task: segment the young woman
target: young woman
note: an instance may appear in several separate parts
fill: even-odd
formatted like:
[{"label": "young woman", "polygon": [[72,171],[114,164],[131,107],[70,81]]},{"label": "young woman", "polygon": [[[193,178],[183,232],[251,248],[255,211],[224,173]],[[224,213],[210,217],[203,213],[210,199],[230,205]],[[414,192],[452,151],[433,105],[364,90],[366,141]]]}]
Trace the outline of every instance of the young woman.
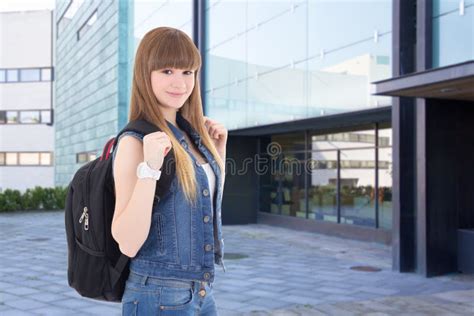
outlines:
[{"label": "young woman", "polygon": [[[116,203],[111,233],[124,254],[130,257],[130,273],[122,300],[122,315],[217,315],[212,289],[214,278],[214,263],[220,265],[224,272],[221,208],[225,173],[224,166],[228,132],[222,124],[203,116],[199,83],[199,70],[201,66],[201,58],[198,50],[188,35],[177,29],[166,27],[159,27],[148,32],[141,41],[136,54],[133,75],[129,120],[143,119],[157,126],[161,130],[144,136],[135,132],[127,132],[121,135],[113,155],[113,171],[115,182]],[[156,186],[160,184],[158,171],[165,172],[164,159],[168,153],[174,155],[176,173],[167,192],[159,197],[155,194]],[[148,176],[142,177],[143,169]]]}]

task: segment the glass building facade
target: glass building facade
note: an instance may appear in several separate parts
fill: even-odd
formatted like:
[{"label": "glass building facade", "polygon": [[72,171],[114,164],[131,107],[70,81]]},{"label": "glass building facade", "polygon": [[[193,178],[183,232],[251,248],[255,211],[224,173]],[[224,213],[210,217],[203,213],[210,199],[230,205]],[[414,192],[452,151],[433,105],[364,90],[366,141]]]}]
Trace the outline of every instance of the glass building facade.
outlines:
[{"label": "glass building facade", "polygon": [[390,229],[392,221],[391,204],[392,189],[391,162],[391,129],[386,126],[374,126],[370,128],[328,134],[314,133],[310,131],[300,133],[273,135],[270,143],[260,147],[259,156],[269,172],[260,178],[260,211],[315,220]]},{"label": "glass building facade", "polygon": [[371,1],[336,1],[316,0],[312,1],[210,1],[206,10],[208,45],[205,55],[207,66],[205,99],[209,115],[220,120],[230,129],[234,129],[332,114],[382,106],[390,105],[390,98],[371,95],[370,82],[391,77],[391,31],[392,19],[391,0]]},{"label": "glass building facade", "polygon": [[433,0],[432,22],[433,32],[433,68],[441,67],[474,59],[474,0]]}]

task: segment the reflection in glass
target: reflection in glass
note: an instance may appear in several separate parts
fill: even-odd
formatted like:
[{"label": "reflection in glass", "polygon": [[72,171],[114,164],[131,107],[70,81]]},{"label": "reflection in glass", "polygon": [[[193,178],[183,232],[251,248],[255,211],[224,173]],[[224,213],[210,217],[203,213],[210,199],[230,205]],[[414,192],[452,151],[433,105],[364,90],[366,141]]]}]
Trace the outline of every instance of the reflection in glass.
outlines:
[{"label": "reflection in glass", "polygon": [[17,123],[18,121],[18,112],[16,111],[7,111],[7,115],[6,113],[7,119],[7,123]]},{"label": "reflection in glass", "polygon": [[308,191],[309,207],[308,218],[327,221],[337,222],[337,151],[322,151],[318,152],[310,152],[308,156],[312,158],[307,166],[311,170],[309,183],[308,184]]},{"label": "reflection in glass", "polygon": [[39,123],[40,120],[39,115],[39,111],[21,111],[20,114],[20,122],[23,123]]},{"label": "reflection in glass", "polygon": [[375,227],[375,149],[356,149],[352,150],[341,150],[341,170],[340,189],[341,195],[340,199],[341,207],[341,223],[352,224],[366,226]]},{"label": "reflection in glass", "polygon": [[435,0],[433,3],[433,14],[432,18],[433,32],[433,67],[440,67],[458,63],[474,59],[474,0],[455,1],[451,0]]},{"label": "reflection in glass", "polygon": [[207,64],[205,100],[207,114],[222,121],[230,130],[240,128],[357,110],[369,107],[387,106],[392,103],[389,97],[375,96],[370,93],[370,82],[391,78],[391,0],[371,1],[346,1],[343,6],[339,1],[314,0],[297,2],[289,1],[221,1],[213,3],[206,12],[209,23],[208,30]]},{"label": "reflection in glass", "polygon": [[378,173],[379,177],[379,225],[381,228],[390,229],[392,228],[392,149],[391,147],[392,129],[381,129],[379,132],[379,137],[385,137],[389,139],[388,147],[384,147],[380,146],[379,151],[379,169]]}]

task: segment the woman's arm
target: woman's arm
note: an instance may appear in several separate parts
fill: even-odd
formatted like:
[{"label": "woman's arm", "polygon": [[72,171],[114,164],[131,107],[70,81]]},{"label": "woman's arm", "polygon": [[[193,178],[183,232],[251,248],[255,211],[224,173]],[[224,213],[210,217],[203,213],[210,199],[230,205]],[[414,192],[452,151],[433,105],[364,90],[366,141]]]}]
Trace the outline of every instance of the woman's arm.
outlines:
[{"label": "woman's arm", "polygon": [[143,150],[143,146],[142,142],[132,136],[126,135],[119,141],[113,169],[115,184],[115,191],[116,201],[114,215],[111,228],[113,237],[119,245],[121,252],[131,258],[135,256],[147,238],[149,233],[151,222],[151,216],[156,186],[156,180],[147,178],[143,179],[139,179],[136,175],[136,171],[138,164],[144,160]]}]

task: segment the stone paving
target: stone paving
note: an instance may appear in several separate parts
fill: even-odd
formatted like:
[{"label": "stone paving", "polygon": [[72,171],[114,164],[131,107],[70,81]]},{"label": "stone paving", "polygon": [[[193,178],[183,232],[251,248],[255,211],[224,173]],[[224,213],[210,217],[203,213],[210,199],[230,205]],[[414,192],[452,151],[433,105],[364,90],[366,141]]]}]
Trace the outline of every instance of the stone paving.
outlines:
[{"label": "stone paving", "polygon": [[[216,279],[214,285],[214,294],[220,315],[401,315],[474,315],[474,275],[453,274],[428,279],[412,273],[399,273],[391,270],[391,248],[381,244],[362,242],[259,224],[224,226],[226,273],[216,264]],[[82,297],[67,285],[67,250],[64,226],[64,213],[60,211],[43,212],[20,212],[0,214],[0,315],[121,315],[120,303],[99,302]],[[359,265],[368,265],[382,269],[378,272],[366,272],[349,269]],[[233,254],[240,254],[248,257],[232,260]]]}]

